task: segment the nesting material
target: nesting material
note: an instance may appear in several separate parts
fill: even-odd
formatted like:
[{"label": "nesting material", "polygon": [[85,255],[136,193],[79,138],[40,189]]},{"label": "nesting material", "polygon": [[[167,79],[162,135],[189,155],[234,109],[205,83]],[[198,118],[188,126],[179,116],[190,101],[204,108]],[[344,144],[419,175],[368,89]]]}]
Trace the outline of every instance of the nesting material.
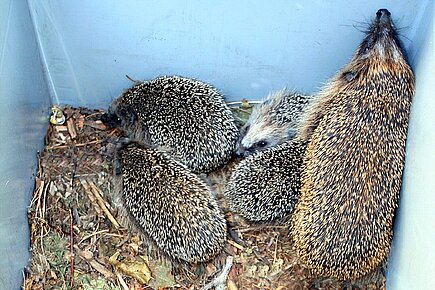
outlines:
[{"label": "nesting material", "polygon": [[171,156],[180,161],[195,172],[209,172],[226,163],[234,152],[238,136],[238,132],[232,112],[226,104],[222,95],[212,86],[197,80],[175,76],[165,76],[137,84],[126,91],[112,103],[107,114],[104,118],[107,123],[121,127],[134,139],[169,148]]},{"label": "nesting material", "polygon": [[125,216],[130,225],[136,225],[142,234],[153,241],[161,251],[171,258],[194,263],[208,261],[219,253],[222,249],[226,240],[226,223],[222,213],[208,186],[185,166],[172,158],[165,152],[141,143],[129,141],[125,144],[119,144],[114,162],[115,188],[115,195],[120,201],[119,208],[125,210]]},{"label": "nesting material", "polygon": [[[230,290],[241,289],[341,289],[355,285],[328,279],[318,279],[310,274],[297,259],[290,240],[288,226],[284,224],[253,225],[228,210],[222,197],[222,189],[237,161],[233,161],[223,168],[208,175],[214,190],[219,198],[218,203],[223,207],[229,226],[229,235],[223,253],[207,263],[180,266],[162,258],[156,259],[146,255],[149,246],[143,242],[138,231],[122,227],[122,220],[116,206],[112,203],[113,187],[113,171],[112,164],[115,144],[121,133],[117,130],[109,129],[99,121],[103,111],[67,107],[62,109],[67,121],[74,127],[77,136],[73,139],[66,125],[49,125],[45,140],[45,146],[39,155],[38,172],[35,178],[35,189],[28,211],[32,258],[26,270],[23,289],[79,289],[83,290],[100,289],[116,290],[137,289],[200,289],[218,278],[224,267],[226,258],[233,255],[234,259],[226,283]],[[385,278],[381,272],[377,276],[357,285],[363,289],[385,289]],[[241,117],[241,123],[249,116],[250,105],[245,102],[240,108],[234,108],[234,112]],[[120,226],[116,228],[116,223],[110,220],[104,206]],[[140,284],[148,279],[152,275],[146,284]]]}]

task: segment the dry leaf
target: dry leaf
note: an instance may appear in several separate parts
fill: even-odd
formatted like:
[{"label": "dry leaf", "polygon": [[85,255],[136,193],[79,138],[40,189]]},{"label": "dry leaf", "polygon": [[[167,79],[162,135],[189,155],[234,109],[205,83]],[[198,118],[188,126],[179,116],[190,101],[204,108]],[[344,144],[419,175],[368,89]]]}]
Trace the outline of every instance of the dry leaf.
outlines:
[{"label": "dry leaf", "polygon": [[126,274],[135,279],[142,284],[147,284],[151,277],[151,272],[147,265],[146,265],[145,261],[140,262],[136,261],[126,262],[121,262],[117,260],[120,254],[121,253],[117,252],[109,258],[109,263],[114,266],[115,270],[120,271]]},{"label": "dry leaf", "polygon": [[149,260],[145,257],[142,257],[149,262],[148,263],[148,264],[152,271],[154,278],[150,283],[150,286],[154,287],[156,289],[160,289],[164,288],[175,287],[177,284],[173,275],[172,274],[172,266],[169,261],[153,260]]},{"label": "dry leaf", "polygon": [[237,286],[236,285],[233,280],[229,279],[228,278],[227,284],[228,290],[238,290]]}]

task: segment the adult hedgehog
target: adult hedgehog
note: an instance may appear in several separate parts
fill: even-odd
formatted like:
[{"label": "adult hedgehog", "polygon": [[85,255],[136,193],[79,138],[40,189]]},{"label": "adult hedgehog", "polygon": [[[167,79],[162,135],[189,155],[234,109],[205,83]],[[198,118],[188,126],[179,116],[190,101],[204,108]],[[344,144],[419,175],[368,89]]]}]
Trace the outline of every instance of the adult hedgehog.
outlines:
[{"label": "adult hedgehog", "polygon": [[176,76],[162,76],[149,81],[138,83],[126,91],[112,103],[107,113],[101,118],[106,124],[119,126],[125,130],[129,137],[159,146],[170,148],[170,155],[185,164],[195,172],[209,172],[222,165],[229,160],[235,149],[238,136],[238,131],[231,111],[226,104],[222,95],[212,86],[197,80]]},{"label": "adult hedgehog", "polygon": [[356,279],[367,274],[380,265],[386,258],[389,252],[393,233],[393,219],[398,202],[405,159],[405,145],[411,102],[414,91],[414,77],[410,67],[406,61],[388,10],[379,9],[364,39],[349,64],[338,73],[318,96],[308,110],[302,128],[302,135],[309,141],[304,159],[301,180],[301,195],[292,219],[292,233],[296,250],[302,261],[315,275],[333,277],[344,280]]}]

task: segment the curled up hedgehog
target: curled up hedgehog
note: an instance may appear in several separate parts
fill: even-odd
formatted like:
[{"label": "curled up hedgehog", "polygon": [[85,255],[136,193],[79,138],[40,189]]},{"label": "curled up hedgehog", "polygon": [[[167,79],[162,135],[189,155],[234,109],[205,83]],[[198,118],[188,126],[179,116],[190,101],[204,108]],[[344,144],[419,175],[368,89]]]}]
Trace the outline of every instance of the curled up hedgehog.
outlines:
[{"label": "curled up hedgehog", "polygon": [[298,199],[300,192],[300,171],[302,164],[302,159],[305,149],[305,142],[296,138],[285,142],[274,147],[249,155],[238,164],[234,169],[224,191],[224,195],[230,206],[231,210],[239,214],[248,220],[257,222],[274,220],[283,217],[292,212]]},{"label": "curled up hedgehog", "polygon": [[175,158],[197,173],[210,172],[228,161],[235,149],[239,133],[232,113],[221,94],[212,86],[197,80],[175,76],[165,76],[136,84],[125,92],[112,103],[107,113],[102,117],[102,121],[109,125],[121,127],[132,139],[141,140],[170,149],[168,152]]},{"label": "curled up hedgehog", "polygon": [[300,116],[308,103],[308,97],[300,94],[288,92],[284,90],[271,93],[263,103],[255,107],[248,121],[243,127],[238,148],[238,155],[248,156],[238,164],[233,171],[229,181],[224,190],[224,194],[232,210],[251,221],[268,221],[280,218],[292,212],[300,193],[300,170],[306,142],[299,140],[296,135]]},{"label": "curled up hedgehog", "polygon": [[292,217],[292,234],[295,249],[301,260],[315,275],[346,280],[357,279],[371,272],[383,263],[388,255],[393,234],[393,221],[398,202],[405,160],[405,147],[411,102],[414,91],[414,74],[405,59],[389,10],[379,9],[362,42],[348,65],[341,70],[320,93],[307,110],[302,126],[302,136],[309,142],[304,158],[301,179],[301,195]]},{"label": "curled up hedgehog", "polygon": [[121,212],[121,215],[128,226],[132,226],[141,233],[145,240],[151,240],[163,254],[175,261],[185,261],[191,263],[202,262],[211,259],[221,251],[226,239],[226,222],[223,215],[208,186],[185,166],[172,158],[168,154],[153,147],[133,141],[125,142],[118,144],[114,160],[114,179],[115,187],[114,202]]},{"label": "curled up hedgehog", "polygon": [[241,134],[238,141],[236,154],[240,156],[246,156],[252,153],[270,148],[282,143],[295,137],[298,128],[298,124],[300,117],[307,106],[309,101],[309,97],[298,93],[290,92],[285,90],[281,90],[269,94],[263,102],[255,106],[251,115],[246,123],[241,129]]}]

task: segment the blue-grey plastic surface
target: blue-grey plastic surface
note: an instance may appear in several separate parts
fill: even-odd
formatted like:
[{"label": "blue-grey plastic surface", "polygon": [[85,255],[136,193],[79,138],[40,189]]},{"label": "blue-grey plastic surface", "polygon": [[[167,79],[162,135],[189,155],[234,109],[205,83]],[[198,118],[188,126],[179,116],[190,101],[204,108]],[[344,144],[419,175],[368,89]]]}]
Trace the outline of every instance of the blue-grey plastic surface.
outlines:
[{"label": "blue-grey plastic surface", "polygon": [[25,213],[33,183],[36,150],[41,147],[49,110],[49,95],[52,102],[80,106],[105,107],[125,89],[132,84],[124,75],[140,80],[174,74],[197,78],[213,84],[225,94],[228,100],[260,99],[270,91],[285,87],[312,94],[349,60],[363,36],[362,31],[379,8],[388,8],[395,19],[411,63],[416,73],[417,85],[410,126],[407,153],[407,162],[400,209],[387,280],[391,289],[425,289],[427,285],[435,285],[434,256],[431,245],[435,244],[434,185],[434,131],[433,18],[433,0],[349,1],[345,0],[329,1],[317,0],[291,1],[283,0],[265,1],[195,0],[191,1],[171,0],[92,0],[1,0],[0,5],[0,67],[1,71],[0,86],[0,128],[2,161],[0,167],[0,289],[19,289],[21,271],[27,258],[28,232]]},{"label": "blue-grey plastic surface", "polygon": [[23,276],[23,269],[29,257],[29,232],[26,214],[30,196],[34,186],[34,175],[36,171],[36,152],[42,145],[47,124],[47,119],[49,104],[49,92],[44,77],[42,64],[39,57],[39,51],[27,3],[22,0],[1,0],[0,5],[0,154],[1,158],[0,167],[0,289],[4,290],[13,289],[19,289]]},{"label": "blue-grey plastic surface", "polygon": [[125,77],[126,73],[134,79],[151,79],[158,75],[170,75],[175,74],[197,78],[215,85],[231,100],[263,98],[269,91],[285,87],[294,88],[310,94],[346,63],[360,41],[368,22],[379,8],[389,8],[400,26],[406,27],[400,32],[409,39],[404,39],[405,48],[412,48],[412,41],[417,33],[422,11],[430,0],[422,1],[407,0],[397,1],[352,1],[342,0],[332,1],[310,0],[298,1],[276,0],[272,1],[228,0],[212,1],[152,0],[106,1],[28,0],[49,76],[49,84],[58,102],[86,105],[105,106],[123,90],[133,84]]}]

